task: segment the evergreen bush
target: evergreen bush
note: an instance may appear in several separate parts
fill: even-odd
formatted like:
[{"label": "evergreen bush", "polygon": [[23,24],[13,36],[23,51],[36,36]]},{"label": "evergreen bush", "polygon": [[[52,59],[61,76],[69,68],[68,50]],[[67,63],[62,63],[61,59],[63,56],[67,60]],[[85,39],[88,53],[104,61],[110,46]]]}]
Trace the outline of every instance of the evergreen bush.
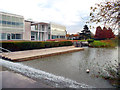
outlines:
[{"label": "evergreen bush", "polygon": [[49,48],[53,47],[66,46],[71,46],[72,44],[72,42],[70,41],[47,41],[43,42],[39,41],[10,41],[12,42],[8,41],[4,41],[6,42],[0,42],[1,45],[2,43],[2,47],[11,51],[16,51],[29,50],[34,49]]}]

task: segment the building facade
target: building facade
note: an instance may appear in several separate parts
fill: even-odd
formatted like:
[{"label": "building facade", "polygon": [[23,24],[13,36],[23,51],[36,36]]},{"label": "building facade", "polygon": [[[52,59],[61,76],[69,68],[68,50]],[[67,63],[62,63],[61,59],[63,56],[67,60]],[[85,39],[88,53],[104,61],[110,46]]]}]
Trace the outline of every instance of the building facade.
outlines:
[{"label": "building facade", "polygon": [[0,13],[0,40],[27,40],[31,41],[29,40],[40,41],[45,41],[50,39],[63,38],[65,39],[66,37],[66,27],[62,25],[54,23],[36,22],[38,23],[32,21],[26,20],[24,20],[24,17],[19,15],[9,13],[1,12]]},{"label": "building facade", "polygon": [[44,41],[48,40],[49,38],[50,40],[50,33],[49,24],[48,23],[40,22],[38,23],[32,23],[31,26],[31,40]]},{"label": "building facade", "polygon": [[48,40],[49,39],[63,38],[62,39],[64,38],[65,40],[66,36],[66,27],[65,26],[53,23],[48,23],[40,22],[38,23],[32,23],[31,26],[31,40],[44,41]]},{"label": "building facade", "polygon": [[23,34],[25,30],[24,27],[24,17],[19,15],[9,13],[1,12],[0,13],[0,40],[23,40]]},{"label": "building facade", "polygon": [[50,39],[60,38],[64,38],[65,40],[66,36],[66,27],[62,25],[54,23],[50,23],[50,24],[51,38]]}]

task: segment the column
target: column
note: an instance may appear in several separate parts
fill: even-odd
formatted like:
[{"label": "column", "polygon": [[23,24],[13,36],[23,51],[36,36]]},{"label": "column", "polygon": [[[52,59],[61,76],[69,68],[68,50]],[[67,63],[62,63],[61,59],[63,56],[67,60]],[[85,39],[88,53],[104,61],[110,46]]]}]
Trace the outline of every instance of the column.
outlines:
[{"label": "column", "polygon": [[48,40],[48,25],[46,25],[46,40]]},{"label": "column", "polygon": [[46,40],[46,25],[44,25],[44,40]]},{"label": "column", "polygon": [[39,23],[38,26],[38,35],[37,39],[39,42]]},{"label": "column", "polygon": [[42,41],[42,31],[41,33],[42,29],[42,26],[40,24],[40,41]]}]

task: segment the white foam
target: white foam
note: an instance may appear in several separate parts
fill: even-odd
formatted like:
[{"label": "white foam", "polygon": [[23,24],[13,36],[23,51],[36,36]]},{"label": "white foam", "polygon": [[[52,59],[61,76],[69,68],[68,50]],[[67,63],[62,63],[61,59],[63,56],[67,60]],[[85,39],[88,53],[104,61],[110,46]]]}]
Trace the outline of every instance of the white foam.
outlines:
[{"label": "white foam", "polygon": [[73,80],[66,78],[65,78],[61,76],[57,76],[53,74],[40,70],[27,66],[23,64],[19,63],[12,62],[1,59],[0,60],[0,65],[1,65],[15,71],[25,75],[32,78],[40,79],[44,79],[50,82],[54,82],[52,83],[54,87],[65,88],[92,88],[94,87],[85,84],[79,83]]}]

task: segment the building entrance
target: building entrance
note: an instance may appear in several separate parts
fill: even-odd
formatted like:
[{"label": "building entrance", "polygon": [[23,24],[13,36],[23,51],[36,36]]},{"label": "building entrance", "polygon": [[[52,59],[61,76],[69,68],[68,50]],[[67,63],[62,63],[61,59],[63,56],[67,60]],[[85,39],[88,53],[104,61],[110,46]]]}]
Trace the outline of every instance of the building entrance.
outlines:
[{"label": "building entrance", "polygon": [[9,34],[7,34],[7,40],[10,40],[11,39],[11,35]]}]

